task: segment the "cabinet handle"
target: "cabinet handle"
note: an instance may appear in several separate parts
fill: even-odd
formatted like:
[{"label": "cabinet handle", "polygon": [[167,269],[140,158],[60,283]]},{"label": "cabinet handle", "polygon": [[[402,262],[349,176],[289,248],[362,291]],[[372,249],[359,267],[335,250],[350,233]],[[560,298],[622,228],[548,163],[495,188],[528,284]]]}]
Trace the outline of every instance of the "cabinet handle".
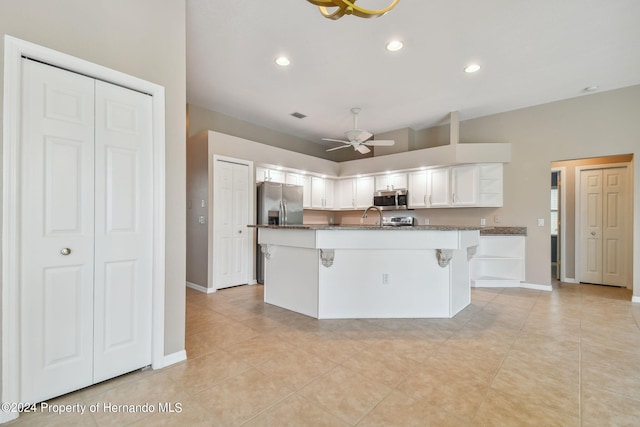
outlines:
[{"label": "cabinet handle", "polygon": [[429,201],[429,205],[432,205],[432,195],[429,195],[428,199]]},{"label": "cabinet handle", "polygon": [[455,193],[452,193],[452,203],[455,203]]},{"label": "cabinet handle", "polygon": [[426,193],[423,197],[423,202],[426,206],[427,202],[427,197]]}]

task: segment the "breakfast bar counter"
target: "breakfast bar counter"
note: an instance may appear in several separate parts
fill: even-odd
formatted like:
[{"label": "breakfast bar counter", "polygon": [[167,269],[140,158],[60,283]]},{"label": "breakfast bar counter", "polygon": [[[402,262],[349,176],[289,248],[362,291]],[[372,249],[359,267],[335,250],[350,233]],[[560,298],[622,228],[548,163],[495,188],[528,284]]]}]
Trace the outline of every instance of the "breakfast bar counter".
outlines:
[{"label": "breakfast bar counter", "polygon": [[451,318],[470,303],[469,262],[479,243],[479,227],[437,226],[389,227],[369,226],[300,225],[288,226],[258,225],[258,242],[265,259],[264,302],[320,319],[359,318]]}]

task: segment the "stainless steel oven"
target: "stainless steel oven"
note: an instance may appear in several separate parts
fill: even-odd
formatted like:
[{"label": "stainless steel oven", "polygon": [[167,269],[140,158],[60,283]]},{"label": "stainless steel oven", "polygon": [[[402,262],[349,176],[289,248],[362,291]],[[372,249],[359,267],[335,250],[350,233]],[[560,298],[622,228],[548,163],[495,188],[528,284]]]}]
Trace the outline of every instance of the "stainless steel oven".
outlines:
[{"label": "stainless steel oven", "polygon": [[379,191],[375,192],[373,199],[373,204],[382,210],[399,210],[408,209],[408,191],[405,189],[397,189],[399,190]]}]

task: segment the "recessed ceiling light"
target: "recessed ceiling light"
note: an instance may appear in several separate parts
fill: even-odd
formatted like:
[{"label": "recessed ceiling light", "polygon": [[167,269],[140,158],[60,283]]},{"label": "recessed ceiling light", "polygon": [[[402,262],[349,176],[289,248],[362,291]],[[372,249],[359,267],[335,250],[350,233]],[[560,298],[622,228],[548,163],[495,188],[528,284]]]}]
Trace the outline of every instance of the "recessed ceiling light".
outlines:
[{"label": "recessed ceiling light", "polygon": [[473,63],[475,64],[470,64],[465,67],[464,70],[465,73],[474,73],[480,70],[480,66],[481,65]]},{"label": "recessed ceiling light", "polygon": [[290,65],[290,61],[287,57],[283,56],[282,56],[275,58],[275,63],[280,66],[286,66]]},{"label": "recessed ceiling light", "polygon": [[386,50],[393,52],[401,50],[404,46],[402,41],[398,40],[393,40],[389,42],[388,42],[386,46]]},{"label": "recessed ceiling light", "polygon": [[598,90],[600,88],[596,85],[592,86],[589,86],[584,88],[583,91],[586,92],[593,92]]}]

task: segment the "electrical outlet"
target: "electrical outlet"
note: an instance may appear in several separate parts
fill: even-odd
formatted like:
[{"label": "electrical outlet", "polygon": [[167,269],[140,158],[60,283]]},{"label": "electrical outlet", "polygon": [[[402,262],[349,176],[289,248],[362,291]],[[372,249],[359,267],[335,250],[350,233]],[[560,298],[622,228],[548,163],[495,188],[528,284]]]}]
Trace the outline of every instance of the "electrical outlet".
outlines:
[{"label": "electrical outlet", "polygon": [[495,215],[497,216],[494,216],[494,222],[496,223],[500,223],[501,221],[501,217],[499,215]]},{"label": "electrical outlet", "polygon": [[382,283],[383,285],[387,285],[390,284],[390,274],[388,273],[383,273],[382,276]]},{"label": "electrical outlet", "polygon": [[425,218],[424,221],[424,225],[429,225],[430,223],[430,222],[429,218]]},{"label": "electrical outlet", "polygon": [[485,218],[481,218],[480,220],[480,224],[481,226],[485,226],[486,224],[486,220]]},{"label": "electrical outlet", "polygon": [[538,221],[538,225],[539,227],[543,227],[545,225],[545,221],[544,218],[539,218]]}]

